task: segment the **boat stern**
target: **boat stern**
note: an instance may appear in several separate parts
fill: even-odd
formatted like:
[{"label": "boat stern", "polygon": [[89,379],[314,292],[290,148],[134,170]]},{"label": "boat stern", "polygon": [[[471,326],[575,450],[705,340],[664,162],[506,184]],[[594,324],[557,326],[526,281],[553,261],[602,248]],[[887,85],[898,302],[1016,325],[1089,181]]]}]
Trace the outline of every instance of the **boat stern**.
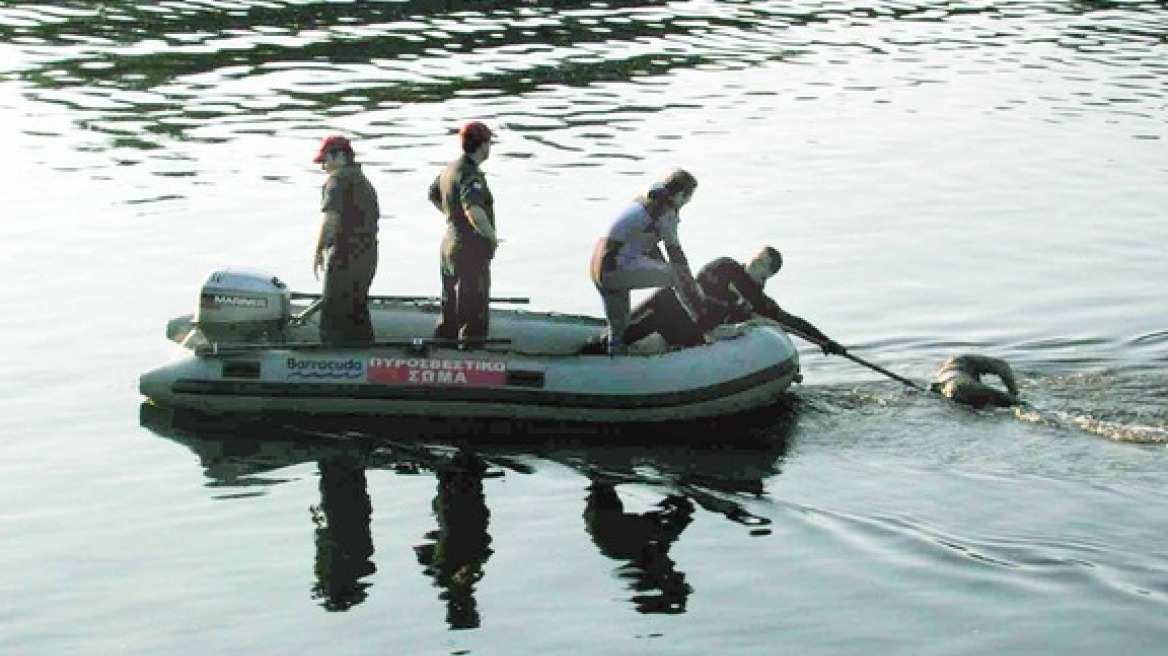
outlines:
[{"label": "boat stern", "polygon": [[211,373],[208,369],[210,365],[206,360],[190,355],[186,355],[161,365],[139,376],[139,393],[157,405],[170,407],[179,405],[179,395],[176,389],[176,384],[180,379],[205,376]]}]

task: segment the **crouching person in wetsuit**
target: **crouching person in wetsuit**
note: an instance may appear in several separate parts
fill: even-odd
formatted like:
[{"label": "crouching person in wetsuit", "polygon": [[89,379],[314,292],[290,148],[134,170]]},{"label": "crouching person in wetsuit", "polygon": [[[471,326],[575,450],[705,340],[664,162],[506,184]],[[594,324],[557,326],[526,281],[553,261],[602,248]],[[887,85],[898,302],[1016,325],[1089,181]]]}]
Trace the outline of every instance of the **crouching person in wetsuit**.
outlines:
[{"label": "crouching person in wetsuit", "polygon": [[368,293],[377,268],[379,204],[376,192],[358,164],[350,141],[345,136],[333,135],[324,139],[314,160],[329,175],[322,188],[322,222],[314,257],[314,276],[324,270],[320,318],[320,335],[322,342],[330,345],[345,346],[368,344],[375,340],[368,304]]},{"label": "crouching person in wetsuit", "polygon": [[[955,356],[946,361],[938,371],[930,388],[956,402],[978,408],[989,406],[1004,407],[1021,404],[1015,377],[1008,363],[998,358],[971,354]],[[1006,387],[1005,392],[982,381],[981,377],[986,374],[997,376]]]},{"label": "crouching person in wetsuit", "polygon": [[695,277],[704,297],[698,321],[692,321],[682,307],[676,295],[669,289],[660,290],[647,299],[633,311],[631,322],[624,333],[625,344],[630,344],[657,332],[672,346],[692,346],[704,343],[706,332],[719,325],[736,323],[757,315],[771,319],[820,346],[825,354],[844,354],[846,349],[824,334],[810,322],[785,311],[764,292],[765,283],[781,269],[783,261],[780,252],[769,246],[760,250],[745,266],[730,257],[718,258],[704,266]]}]

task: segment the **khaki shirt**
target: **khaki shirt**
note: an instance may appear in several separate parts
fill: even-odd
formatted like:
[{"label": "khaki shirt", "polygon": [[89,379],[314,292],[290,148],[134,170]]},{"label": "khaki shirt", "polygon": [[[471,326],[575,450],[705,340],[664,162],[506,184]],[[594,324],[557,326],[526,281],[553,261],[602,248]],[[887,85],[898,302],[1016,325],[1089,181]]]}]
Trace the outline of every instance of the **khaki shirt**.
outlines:
[{"label": "khaki shirt", "polygon": [[448,227],[446,239],[447,248],[452,251],[466,251],[491,258],[494,252],[494,245],[474,229],[467,215],[468,208],[476,206],[482,209],[487,216],[492,227],[496,226],[493,198],[484,173],[468,155],[464,155],[450,163],[432,183],[429,190],[429,201],[446,216]]},{"label": "khaki shirt", "polygon": [[359,163],[351,163],[331,172],[322,187],[321,212],[336,214],[339,218],[336,224],[336,231],[332,245],[345,246],[376,240],[380,212],[376,191],[364,174]]}]

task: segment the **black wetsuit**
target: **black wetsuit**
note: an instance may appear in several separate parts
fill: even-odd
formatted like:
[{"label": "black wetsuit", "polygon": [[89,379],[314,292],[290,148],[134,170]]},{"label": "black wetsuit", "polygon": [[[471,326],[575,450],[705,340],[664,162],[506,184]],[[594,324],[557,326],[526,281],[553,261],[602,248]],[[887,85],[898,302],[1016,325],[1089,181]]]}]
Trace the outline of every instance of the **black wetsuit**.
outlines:
[{"label": "black wetsuit", "polygon": [[829,339],[807,321],[786,312],[764,292],[763,286],[749,275],[743,265],[731,258],[723,257],[707,263],[694,278],[706,297],[697,323],[691,319],[672,289],[663,289],[656,292],[633,310],[630,324],[624,333],[624,344],[631,344],[655,332],[660,333],[667,343],[674,346],[691,346],[703,343],[704,333],[721,324],[731,324],[746,320],[755,314],[772,319],[809,336],[824,341]]}]

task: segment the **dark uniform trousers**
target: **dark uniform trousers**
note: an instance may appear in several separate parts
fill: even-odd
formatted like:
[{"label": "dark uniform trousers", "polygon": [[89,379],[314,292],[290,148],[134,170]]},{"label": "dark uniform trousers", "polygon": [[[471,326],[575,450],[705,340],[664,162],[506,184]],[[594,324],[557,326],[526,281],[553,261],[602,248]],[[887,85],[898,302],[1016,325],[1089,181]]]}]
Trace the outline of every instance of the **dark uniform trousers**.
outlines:
[{"label": "dark uniform trousers", "polygon": [[443,242],[440,271],[442,284],[441,303],[441,315],[435,329],[435,337],[441,339],[463,339],[463,348],[481,348],[489,331],[489,301],[491,281],[490,264],[493,257],[493,250],[485,240],[473,235],[453,235],[454,230],[449,230]]},{"label": "dark uniform trousers", "polygon": [[629,324],[623,334],[624,343],[632,344],[655,332],[659,333],[667,344],[684,347],[700,345],[704,342],[704,331],[716,325],[716,318],[704,314],[700,325],[694,322],[672,288],[664,288],[655,292],[633,311]]},{"label": "dark uniform trousers", "polygon": [[[660,289],[635,309],[624,335],[625,344],[631,344],[655,332],[659,333],[668,344],[675,346],[694,346],[704,343],[704,334],[719,325],[746,321],[753,312],[776,319],[785,314],[764,292],[761,285],[750,278],[743,265],[729,258],[718,258],[702,268],[696,276],[696,282],[704,294],[697,322],[690,318],[673,289]],[[807,332],[815,334],[815,327],[808,327]],[[802,321],[788,315],[787,320]]]},{"label": "dark uniform trousers", "polygon": [[340,243],[329,249],[323,284],[323,294],[320,321],[321,341],[327,344],[338,346],[364,345],[374,342],[374,334],[368,304],[368,293],[377,268],[378,254],[377,240],[373,239],[357,239],[347,243]]}]

